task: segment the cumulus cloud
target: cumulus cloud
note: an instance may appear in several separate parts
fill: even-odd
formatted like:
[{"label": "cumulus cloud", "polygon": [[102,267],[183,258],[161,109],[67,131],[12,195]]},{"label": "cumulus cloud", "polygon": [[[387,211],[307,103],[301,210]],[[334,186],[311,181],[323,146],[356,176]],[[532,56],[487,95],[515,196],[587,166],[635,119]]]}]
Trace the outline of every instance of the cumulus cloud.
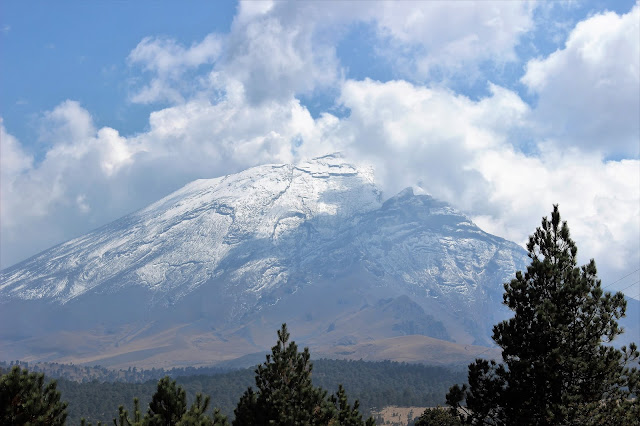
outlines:
[{"label": "cumulus cloud", "polygon": [[63,102],[51,111],[45,113],[41,128],[41,134],[40,138],[48,143],[53,144],[60,143],[65,144],[69,142],[84,139],[92,135],[95,131],[92,118],[87,110],[81,107],[77,101],[68,100]]},{"label": "cumulus cloud", "polygon": [[8,179],[15,177],[29,170],[32,166],[33,158],[24,152],[16,138],[7,133],[1,118],[0,121],[0,139],[2,142],[0,145],[0,171],[2,178],[2,183],[9,183]]},{"label": "cumulus cloud", "polygon": [[132,95],[131,100],[138,103],[149,103],[160,102],[179,103],[184,101],[184,93],[190,94],[194,88],[192,83],[185,84],[181,78],[185,72],[205,64],[213,64],[221,53],[222,45],[220,37],[214,34],[209,34],[201,41],[187,48],[179,44],[174,39],[157,37],[145,37],[132,51],[128,57],[129,64],[133,66],[139,66],[144,70],[153,74],[151,81],[138,90]]},{"label": "cumulus cloud", "polygon": [[338,63],[333,46],[314,40],[313,22],[287,22],[265,14],[247,22],[240,20],[236,21],[229,42],[229,53],[223,70],[241,81],[245,88],[250,101],[254,103],[276,99],[288,99],[297,94],[307,94],[318,88],[328,87],[338,79]]},{"label": "cumulus cloud", "polygon": [[593,257],[599,260],[607,276],[615,276],[630,266],[640,251],[640,189],[639,182],[640,160],[606,161],[600,154],[564,146],[556,140],[539,140],[535,154],[521,152],[509,137],[514,133],[529,128],[532,111],[515,93],[495,85],[491,85],[491,95],[477,102],[443,89],[430,89],[399,81],[383,83],[366,80],[360,82],[348,81],[343,89],[341,100],[351,112],[336,131],[338,138],[348,143],[347,149],[357,158],[362,158],[374,164],[388,196],[405,186],[416,185],[437,198],[446,201],[468,213],[487,231],[524,244],[544,215],[548,215],[555,203],[560,203],[562,214],[569,222],[583,262]]},{"label": "cumulus cloud", "polygon": [[490,184],[486,196],[490,207],[484,215],[481,209],[475,209],[474,220],[487,231],[524,244],[543,216],[548,216],[553,204],[559,204],[563,219],[568,221],[574,238],[578,245],[580,262],[585,263],[591,258],[597,259],[603,277],[615,277],[635,265],[640,248],[640,228],[638,222],[640,215],[640,189],[638,185],[640,160],[605,161],[599,154],[581,152],[575,149],[560,148],[555,144],[542,144],[540,156],[533,157],[507,148],[496,151],[489,151],[479,154],[472,165]]},{"label": "cumulus cloud", "polygon": [[47,149],[43,159],[37,162],[25,151],[20,142],[2,127],[1,143],[2,149],[1,213],[2,255],[1,261],[3,267],[29,255],[90,229],[126,212],[131,208],[130,199],[125,200],[117,194],[127,193],[127,186],[112,179],[131,163],[133,154],[141,148],[137,141],[128,141],[121,137],[116,130],[105,127],[96,131],[91,115],[78,102],[66,101],[43,115],[42,122],[43,131],[41,138]]},{"label": "cumulus cloud", "polygon": [[640,5],[636,4],[628,14],[620,15],[613,12],[607,12],[595,15],[579,23],[571,32],[563,48],[544,58],[534,59],[528,62],[522,81],[534,93],[538,95],[538,104],[536,110],[536,123],[542,132],[566,143],[602,152],[607,155],[639,157],[640,153],[640,104],[639,100],[640,86]]},{"label": "cumulus cloud", "polygon": [[213,176],[226,172],[233,172],[257,164],[284,161],[293,161],[296,148],[294,138],[312,134],[315,123],[308,111],[296,100],[280,103],[266,103],[255,105],[247,101],[241,93],[216,103],[205,101],[194,101],[151,113],[149,132],[137,138],[155,146],[151,155],[172,155],[176,162],[184,162],[189,164],[203,176]]},{"label": "cumulus cloud", "polygon": [[454,75],[473,75],[483,61],[502,64],[516,59],[515,49],[521,36],[533,27],[532,14],[535,3],[495,1],[480,4],[463,2],[376,2],[375,7],[365,2],[252,2],[240,2],[229,35],[211,34],[188,48],[169,38],[144,38],[128,57],[129,63],[153,75],[149,83],[136,90],[131,99],[141,103],[165,102],[177,104],[204,90],[203,81],[197,78],[181,79],[189,69],[206,65],[215,73],[221,73],[236,80],[243,86],[247,100],[253,103],[288,100],[299,95],[309,95],[323,89],[338,89],[345,77],[336,52],[336,45],[353,24],[363,23],[375,27],[379,44],[373,49],[392,63],[398,74],[421,80],[438,76],[445,78]]},{"label": "cumulus cloud", "polygon": [[17,193],[14,186],[17,179],[21,176],[28,173],[33,168],[33,157],[24,152],[17,139],[11,135],[7,133],[3,123],[0,120],[0,213],[3,225],[8,221],[9,226],[13,225],[17,219],[7,215],[8,207],[15,199],[19,198],[21,194]]},{"label": "cumulus cloud", "polygon": [[400,60],[406,65],[406,70],[420,78],[432,77],[436,74],[453,75],[461,73],[468,75],[476,71],[478,64],[486,60],[501,64],[517,59],[515,49],[522,35],[531,30],[534,24],[532,16],[535,3],[498,1],[494,2],[440,2],[386,1],[376,3],[376,7],[367,9],[364,14],[375,21],[380,37],[391,39],[391,43],[386,53],[393,60]]},{"label": "cumulus cloud", "polygon": [[436,197],[450,201],[455,199],[458,206],[471,210],[471,206],[483,201],[486,190],[481,189],[486,184],[476,170],[468,168],[477,152],[502,146],[510,130],[524,124],[528,108],[514,93],[494,85],[491,86],[492,96],[476,102],[445,89],[416,86],[404,81],[395,81],[384,83],[367,80],[363,81],[349,81],[345,83],[340,100],[350,111],[350,115],[342,125],[342,139],[350,141],[349,149],[354,150],[354,156],[367,159],[377,165],[378,174],[388,191],[392,193],[416,182]]},{"label": "cumulus cloud", "polygon": [[[318,31],[326,27],[316,14],[325,15],[319,5],[295,2],[241,2],[229,35],[210,34],[201,41],[187,48],[170,38],[147,37],[140,42],[128,57],[129,64],[135,66],[152,75],[151,80],[133,93],[131,101],[141,103],[165,102],[171,104],[183,103],[210,90],[214,92],[221,89],[217,85],[206,87],[210,80],[191,75],[185,77],[190,70],[203,66],[216,75],[223,73],[226,79],[234,79],[242,85],[247,99],[253,103],[276,101],[289,101],[297,94],[310,94],[316,89],[329,87],[335,84],[341,77],[338,60],[335,53],[335,37],[325,37],[329,32],[318,35]],[[337,4],[329,2],[329,8],[335,8]],[[332,22],[329,26],[337,25]]]}]

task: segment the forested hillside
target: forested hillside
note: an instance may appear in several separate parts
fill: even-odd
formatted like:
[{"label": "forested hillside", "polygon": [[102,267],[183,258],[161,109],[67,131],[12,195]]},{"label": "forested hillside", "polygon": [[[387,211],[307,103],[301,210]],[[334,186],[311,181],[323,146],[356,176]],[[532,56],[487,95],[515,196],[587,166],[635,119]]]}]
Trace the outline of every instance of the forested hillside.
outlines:
[{"label": "forested hillside", "polygon": [[9,370],[14,364],[33,372],[42,373],[46,376],[53,379],[62,379],[82,383],[95,381],[102,382],[114,382],[143,383],[152,380],[156,381],[165,376],[176,377],[182,376],[211,375],[222,374],[239,368],[235,367],[220,367],[216,366],[196,367],[182,367],[167,369],[157,368],[145,369],[133,367],[126,369],[115,369],[105,368],[99,365],[91,366],[58,363],[54,362],[43,362],[31,363],[18,360],[8,362],[0,360],[0,370]]},{"label": "forested hillside", "polygon": [[[319,386],[331,392],[336,392],[339,384],[343,384],[351,400],[360,399],[362,411],[368,415],[372,409],[390,405],[408,406],[412,405],[427,406],[444,405],[446,392],[453,383],[465,381],[466,376],[465,372],[436,367],[390,362],[376,362],[329,360],[314,360],[313,379],[314,385]],[[140,397],[141,407],[145,407],[156,389],[157,380],[150,380],[144,383],[106,382],[95,381],[80,383],[59,378],[58,387],[62,394],[62,399],[69,402],[68,413],[68,424],[79,424],[81,417],[94,423],[98,421],[111,422],[117,415],[119,405],[125,405],[128,409],[132,409],[134,397]],[[212,375],[177,376],[177,382],[186,389],[189,402],[193,400],[195,393],[200,392],[211,396],[213,406],[220,408],[224,414],[231,415],[242,393],[250,386],[254,386],[254,369],[244,369]]]}]

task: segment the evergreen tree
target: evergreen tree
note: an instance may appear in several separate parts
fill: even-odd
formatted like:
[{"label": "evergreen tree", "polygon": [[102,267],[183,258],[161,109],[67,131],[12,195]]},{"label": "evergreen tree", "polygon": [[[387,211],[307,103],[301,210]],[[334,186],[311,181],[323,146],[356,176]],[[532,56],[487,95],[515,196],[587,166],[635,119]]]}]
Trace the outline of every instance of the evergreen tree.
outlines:
[{"label": "evergreen tree", "polygon": [[460,426],[464,425],[454,411],[447,409],[443,409],[439,408],[427,408],[424,412],[415,422],[414,426]]},{"label": "evergreen tree", "polygon": [[173,425],[177,425],[180,420],[187,410],[186,393],[182,386],[177,386],[175,381],[167,376],[159,380],[156,393],[154,394],[150,403],[147,415],[145,419],[151,425],[162,425],[166,426]]},{"label": "evergreen tree", "polygon": [[362,415],[359,411],[359,401],[355,400],[353,407],[348,403],[347,396],[343,386],[339,384],[339,388],[337,394],[330,397],[330,400],[335,407],[337,412],[334,417],[334,424],[342,426],[359,426],[361,425],[372,426],[376,425],[374,420],[371,416],[366,422],[363,422]]},{"label": "evergreen tree", "polygon": [[[141,414],[139,406],[139,399],[134,397],[134,420],[130,419],[128,415],[128,411],[121,404],[119,407],[118,419],[113,419],[114,425],[117,426],[126,426],[141,425],[142,423]],[[91,424],[88,425],[91,426]]]},{"label": "evergreen tree", "polygon": [[222,415],[218,409],[214,410],[212,418],[205,415],[210,405],[210,397],[198,393],[191,407],[187,411],[186,394],[184,389],[168,377],[164,377],[157,383],[157,389],[152,398],[147,414],[141,419],[138,398],[134,398],[134,419],[130,418],[126,409],[120,405],[118,418],[113,420],[114,426],[147,426],[158,425],[167,426],[171,425],[184,426],[229,426],[226,416]]},{"label": "evergreen tree", "polygon": [[[340,418],[344,419],[346,425],[364,425],[358,410],[358,401],[352,409],[347,402],[345,390],[340,387],[337,396],[327,398],[327,392],[319,387],[314,387],[311,379],[312,365],[308,348],[304,348],[303,352],[299,352],[295,342],[288,342],[290,336],[284,323],[278,333],[278,342],[272,349],[272,353],[266,356],[266,362],[257,367],[255,379],[257,391],[250,387],[242,396],[235,410],[234,426],[254,425],[258,426],[274,424],[284,426],[342,424]],[[366,425],[374,424],[370,418]]]},{"label": "evergreen tree", "polygon": [[469,365],[468,377],[469,385],[451,387],[446,403],[457,407],[466,398],[469,423],[505,425],[588,424],[606,413],[619,416],[609,420],[607,424],[624,424],[620,413],[638,412],[638,402],[630,396],[637,395],[639,374],[637,369],[628,367],[629,363],[637,361],[639,354],[635,344],[621,350],[602,344],[610,341],[623,332],[616,321],[625,314],[626,302],[622,293],[603,292],[593,259],[583,267],[577,267],[577,247],[570,237],[568,225],[560,220],[560,213],[555,205],[550,220],[544,217],[541,225],[530,238],[527,246],[531,263],[524,274],[518,270],[514,279],[505,285],[504,303],[515,313],[513,317],[494,326],[493,339],[502,349],[503,364],[479,359]]},{"label": "evergreen tree", "polygon": [[210,404],[210,396],[204,396],[200,393],[197,393],[194,402],[186,413],[182,417],[178,424],[180,426],[228,426],[228,422],[226,416],[222,415],[219,409],[214,409],[213,415],[211,418],[206,415],[206,412]]},{"label": "evergreen tree", "polygon": [[278,332],[278,342],[272,349],[272,354],[266,356],[266,362],[256,368],[256,379],[257,393],[250,387],[241,398],[236,409],[233,425],[266,425],[270,424],[287,425],[327,425],[333,416],[331,408],[326,399],[326,391],[312,385],[311,376],[312,366],[308,347],[300,353],[295,342],[287,343],[290,337],[285,323]]},{"label": "evergreen tree", "polygon": [[63,425],[67,416],[66,409],[68,403],[60,401],[61,394],[56,388],[56,381],[51,381],[45,385],[43,373],[30,373],[16,365],[7,373],[0,376],[0,425]]}]

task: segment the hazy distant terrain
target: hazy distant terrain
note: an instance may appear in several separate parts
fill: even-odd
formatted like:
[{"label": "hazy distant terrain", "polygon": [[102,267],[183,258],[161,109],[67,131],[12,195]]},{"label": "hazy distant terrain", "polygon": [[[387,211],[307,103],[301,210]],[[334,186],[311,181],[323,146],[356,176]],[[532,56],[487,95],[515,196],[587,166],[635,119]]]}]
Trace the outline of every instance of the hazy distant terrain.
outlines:
[{"label": "hazy distant terrain", "polygon": [[374,360],[392,360],[438,364],[465,364],[479,355],[494,357],[497,350],[475,345],[490,345],[491,326],[508,314],[502,304],[502,284],[527,265],[526,251],[515,244],[483,232],[463,214],[429,196],[407,189],[385,201],[375,184],[371,170],[354,165],[335,154],[297,165],[265,165],[221,178],[196,181],[148,207],[73,240],[63,243],[1,272],[0,297],[0,359],[10,360],[70,362],[111,367],[170,367],[221,364],[239,366],[254,365],[270,347],[280,323],[287,322],[295,341],[309,346],[317,357]]}]

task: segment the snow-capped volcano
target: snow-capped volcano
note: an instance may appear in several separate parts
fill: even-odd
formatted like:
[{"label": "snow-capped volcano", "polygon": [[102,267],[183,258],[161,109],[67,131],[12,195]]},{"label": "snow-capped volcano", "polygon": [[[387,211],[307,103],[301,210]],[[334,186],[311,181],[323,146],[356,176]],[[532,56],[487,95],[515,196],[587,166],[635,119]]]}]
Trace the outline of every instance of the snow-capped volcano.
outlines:
[{"label": "snow-capped volcano", "polygon": [[254,242],[257,249],[267,243],[271,247],[284,246],[291,235],[302,230],[331,238],[355,216],[379,208],[381,204],[380,193],[374,184],[372,170],[359,170],[346,163],[337,155],[322,157],[300,165],[266,165],[221,178],[195,181],[152,205],[85,235],[57,246],[2,272],[1,299],[43,299],[64,303],[89,291],[112,291],[113,287],[136,285],[176,300],[233,266],[235,277],[260,269],[262,277],[249,291],[264,291],[286,279],[287,271],[274,265],[280,260],[272,255],[236,262],[229,257],[237,247]]},{"label": "snow-capped volcano", "polygon": [[[335,154],[296,165],[265,165],[220,178],[195,181],[155,203],[85,235],[52,248],[0,272],[0,337],[4,343],[0,357],[98,362],[116,358],[143,361],[150,365],[204,363],[203,354],[218,353],[210,360],[220,360],[266,349],[278,324],[287,320],[300,339],[330,354],[333,348],[406,335],[430,336],[463,344],[488,342],[490,326],[505,314],[499,310],[503,283],[527,263],[526,253],[518,245],[483,232],[463,215],[446,204],[407,189],[384,202],[370,169],[357,167]],[[75,349],[72,336],[84,336],[82,349]]]}]

